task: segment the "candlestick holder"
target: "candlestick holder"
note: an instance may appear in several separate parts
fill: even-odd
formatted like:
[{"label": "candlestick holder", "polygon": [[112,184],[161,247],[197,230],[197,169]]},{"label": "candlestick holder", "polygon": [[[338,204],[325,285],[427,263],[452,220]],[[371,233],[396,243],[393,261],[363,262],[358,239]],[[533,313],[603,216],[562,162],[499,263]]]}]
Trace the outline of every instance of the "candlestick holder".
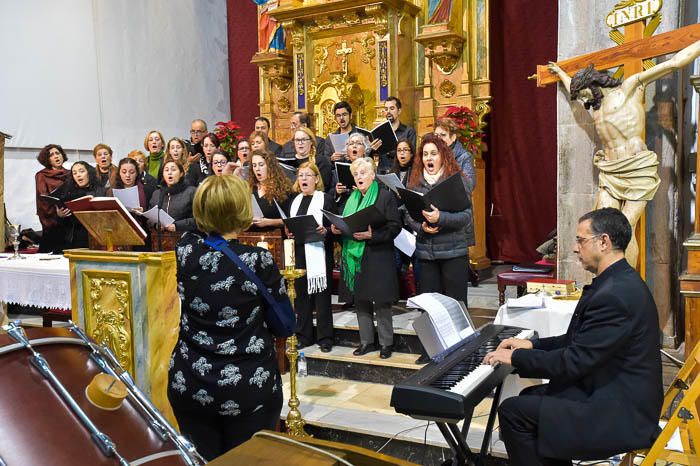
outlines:
[{"label": "candlestick holder", "polygon": [[10,260],[27,259],[19,254],[19,245],[20,243],[19,238],[21,234],[21,226],[18,224],[9,224],[8,227],[10,236],[12,240],[12,244],[14,249],[14,255],[9,258]]},{"label": "candlestick holder", "polygon": [[[286,419],[287,429],[290,435],[300,437],[307,437],[310,435],[304,431],[305,422],[299,409],[300,402],[297,396],[296,383],[297,361],[299,353],[297,347],[298,341],[296,335],[294,334],[287,339],[287,347],[286,354],[290,364],[290,398],[288,403],[289,409]],[[296,292],[294,284],[295,280],[305,275],[306,269],[296,269],[289,265],[280,271],[282,275],[286,280],[287,292],[293,308],[295,307]]]}]

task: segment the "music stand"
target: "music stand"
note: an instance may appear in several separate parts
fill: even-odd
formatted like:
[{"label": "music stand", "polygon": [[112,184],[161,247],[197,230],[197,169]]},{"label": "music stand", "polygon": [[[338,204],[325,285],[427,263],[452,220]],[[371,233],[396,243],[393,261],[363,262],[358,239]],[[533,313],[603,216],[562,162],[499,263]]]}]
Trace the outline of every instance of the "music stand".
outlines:
[{"label": "music stand", "polygon": [[145,238],[118,210],[105,210],[103,211],[77,211],[73,213],[78,220],[98,244],[107,248],[107,251],[114,251],[114,246],[141,246],[145,244]]}]

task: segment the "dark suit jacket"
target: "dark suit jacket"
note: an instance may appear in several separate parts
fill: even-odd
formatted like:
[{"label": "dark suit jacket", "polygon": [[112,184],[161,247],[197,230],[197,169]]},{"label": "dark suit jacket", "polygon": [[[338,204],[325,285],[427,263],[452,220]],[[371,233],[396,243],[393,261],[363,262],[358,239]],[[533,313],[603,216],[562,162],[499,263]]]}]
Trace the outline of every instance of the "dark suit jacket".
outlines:
[{"label": "dark suit jacket", "polygon": [[660,356],[660,335],[656,305],[649,290],[638,274],[622,259],[607,268],[584,290],[565,335],[534,340],[534,350],[515,350],[511,361],[522,377],[549,378],[550,382],[541,403],[538,436],[538,454],[545,457],[587,460],[606,458],[614,454],[649,447],[660,432],[658,425],[663,398],[662,374]]}]

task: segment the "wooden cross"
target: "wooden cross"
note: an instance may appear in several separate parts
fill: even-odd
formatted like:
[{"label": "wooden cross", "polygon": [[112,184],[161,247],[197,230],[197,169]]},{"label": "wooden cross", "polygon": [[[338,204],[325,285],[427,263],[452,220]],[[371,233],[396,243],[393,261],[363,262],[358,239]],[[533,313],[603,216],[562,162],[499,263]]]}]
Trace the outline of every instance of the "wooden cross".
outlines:
[{"label": "wooden cross", "polygon": [[[568,59],[556,64],[570,76],[591,64],[599,71],[605,70],[618,66],[623,66],[624,76],[628,77],[644,70],[644,60],[677,52],[686,47],[700,40],[700,24],[696,24],[658,35],[644,38],[644,31],[645,25],[643,19],[624,25],[624,42],[618,46]],[[643,214],[637,225],[636,235],[639,248],[639,261],[637,269],[644,278],[645,274],[645,219]],[[531,77],[536,78],[538,87],[543,87],[548,84],[557,82],[559,77],[548,70],[547,65],[538,65],[536,74]]]},{"label": "wooden cross", "polygon": [[[625,40],[622,45],[599,51],[590,53],[558,62],[559,66],[571,76],[591,63],[600,71],[623,65],[626,76],[642,71],[643,60],[677,52],[700,39],[700,23],[695,24],[647,38],[642,38],[644,24],[640,22],[625,26]],[[546,65],[538,65],[536,76],[538,86],[543,87],[559,80],[557,76],[549,71]]]},{"label": "wooden cross", "polygon": [[344,39],[341,44],[341,48],[339,48],[335,51],[336,56],[342,56],[341,60],[343,71],[346,75],[348,71],[347,55],[353,52],[353,49],[348,47]]}]

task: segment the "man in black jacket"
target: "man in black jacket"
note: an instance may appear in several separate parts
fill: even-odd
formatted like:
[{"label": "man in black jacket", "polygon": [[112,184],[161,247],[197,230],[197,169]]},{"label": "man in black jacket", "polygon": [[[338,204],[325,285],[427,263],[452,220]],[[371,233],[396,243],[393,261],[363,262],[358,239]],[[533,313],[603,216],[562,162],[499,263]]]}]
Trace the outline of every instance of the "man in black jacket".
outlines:
[{"label": "man in black jacket", "polygon": [[617,209],[606,208],[586,213],[579,221],[574,251],[585,269],[597,275],[590,285],[585,286],[566,334],[560,336],[533,340],[507,339],[483,359],[486,364],[511,364],[522,377],[550,379],[549,383],[524,390],[519,396],[504,400],[499,409],[501,438],[505,443],[511,466],[570,465],[570,459],[604,459],[618,453],[649,447],[660,432],[658,424],[663,397],[658,318],[656,306],[648,288],[637,272],[625,260],[624,253],[632,234],[631,226],[625,216]]}]

